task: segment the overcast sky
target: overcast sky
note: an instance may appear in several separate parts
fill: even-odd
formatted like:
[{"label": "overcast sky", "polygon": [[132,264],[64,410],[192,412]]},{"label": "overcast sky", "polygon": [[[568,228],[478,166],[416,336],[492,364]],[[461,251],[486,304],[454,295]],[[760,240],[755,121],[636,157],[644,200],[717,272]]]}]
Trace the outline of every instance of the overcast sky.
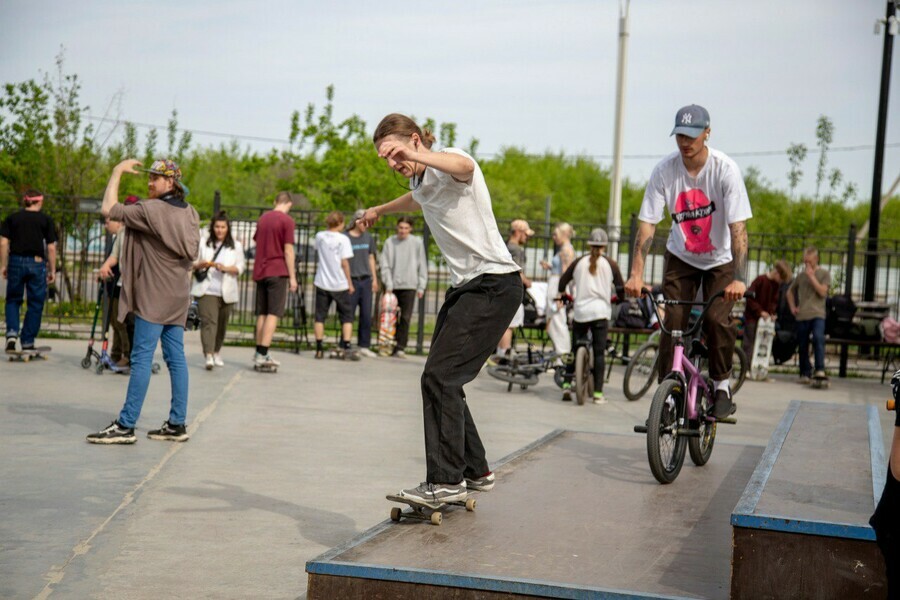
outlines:
[{"label": "overcast sky", "polygon": [[[395,111],[457,123],[461,145],[477,136],[483,156],[513,145],[530,151],[596,155],[607,166],[612,152],[619,2],[612,0],[524,0],[385,3],[221,0],[216,2],[107,0],[62,1],[0,0],[0,82],[22,81],[53,69],[54,57],[64,45],[68,70],[78,74],[92,115],[103,116],[118,91],[122,102],[109,113],[134,122],[164,125],[171,110],[177,108],[182,128],[281,139],[288,137],[290,113],[313,102],[321,106],[327,85],[336,85],[336,118],[357,114],[367,121],[370,132],[384,114]],[[712,146],[732,154],[743,169],[753,165],[778,186],[786,189],[787,156],[741,156],[753,151],[783,151],[792,141],[814,146],[816,119],[823,113],[835,122],[834,146],[874,146],[883,37],[873,34],[875,19],[885,16],[883,0],[756,0],[750,3],[715,0],[635,0],[631,6],[624,140],[625,155],[663,156],[675,148],[669,135],[677,108],[688,103],[704,104],[712,116]],[[883,192],[900,174],[900,57],[895,49],[887,141]],[[874,150],[830,153],[830,164],[856,183],[865,202],[871,193]],[[622,162],[630,180],[645,182],[657,159],[633,157]],[[809,154],[801,190],[814,191],[817,154]],[[222,139],[197,135],[195,144],[220,144]],[[243,142],[261,150],[274,144]]]}]

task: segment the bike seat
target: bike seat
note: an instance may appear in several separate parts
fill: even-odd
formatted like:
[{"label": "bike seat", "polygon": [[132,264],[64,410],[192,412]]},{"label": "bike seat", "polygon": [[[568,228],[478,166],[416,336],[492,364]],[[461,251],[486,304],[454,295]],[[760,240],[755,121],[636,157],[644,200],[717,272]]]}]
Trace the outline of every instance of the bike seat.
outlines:
[{"label": "bike seat", "polygon": [[689,354],[689,358],[699,357],[702,358],[708,358],[709,354],[708,349],[705,344],[698,339],[692,340],[690,351]]}]

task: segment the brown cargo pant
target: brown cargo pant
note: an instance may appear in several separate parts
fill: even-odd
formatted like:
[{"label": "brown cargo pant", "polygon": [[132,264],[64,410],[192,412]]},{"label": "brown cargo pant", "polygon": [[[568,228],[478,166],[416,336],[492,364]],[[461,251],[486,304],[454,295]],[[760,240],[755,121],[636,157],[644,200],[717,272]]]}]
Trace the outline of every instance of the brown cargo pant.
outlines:
[{"label": "brown cargo pant", "polygon": [[[686,263],[667,251],[665,255],[665,263],[663,283],[663,295],[667,299],[694,300],[702,286],[703,298],[708,298],[725,288],[734,278],[733,262],[706,270],[699,269]],[[720,298],[715,301],[705,316],[702,327],[709,352],[709,365],[710,377],[715,381],[727,380],[731,374],[736,333],[736,327],[731,323],[730,314],[734,303]],[[677,306],[666,306],[665,319],[666,328],[686,330],[689,322],[691,307],[687,305]],[[671,336],[661,333],[659,356],[659,381],[670,372],[674,353]]]}]

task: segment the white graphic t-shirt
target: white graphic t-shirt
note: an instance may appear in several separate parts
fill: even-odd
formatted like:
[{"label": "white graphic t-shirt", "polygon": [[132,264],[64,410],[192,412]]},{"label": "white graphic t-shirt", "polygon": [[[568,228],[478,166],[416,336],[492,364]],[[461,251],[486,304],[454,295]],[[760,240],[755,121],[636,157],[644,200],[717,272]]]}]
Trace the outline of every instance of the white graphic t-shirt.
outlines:
[{"label": "white graphic t-shirt", "polygon": [[732,260],[730,224],[751,219],[752,215],[749,199],[739,168],[735,162],[722,152],[709,148],[707,162],[695,178],[689,175],[679,152],[672,153],[656,166],[648,183],[639,214],[639,220],[656,225],[664,218],[665,209],[673,220],[666,248],[673,254],[690,265],[705,270],[728,263]]},{"label": "white graphic t-shirt", "polygon": [[342,268],[341,263],[342,259],[352,259],[353,251],[349,238],[341,233],[330,231],[321,231],[315,235],[315,244],[318,257],[317,269],[314,281],[315,286],[326,291],[336,292],[349,290],[349,284]]}]

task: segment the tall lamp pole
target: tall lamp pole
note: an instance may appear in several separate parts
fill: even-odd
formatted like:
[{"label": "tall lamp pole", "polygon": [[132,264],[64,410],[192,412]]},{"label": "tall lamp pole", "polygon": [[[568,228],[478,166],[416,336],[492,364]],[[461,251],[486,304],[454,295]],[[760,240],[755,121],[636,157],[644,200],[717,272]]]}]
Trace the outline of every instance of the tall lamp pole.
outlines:
[{"label": "tall lamp pole", "polygon": [[619,39],[616,97],[616,106],[614,136],[614,155],[611,182],[610,199],[607,220],[607,227],[610,240],[609,255],[618,260],[618,243],[621,238],[621,199],[622,185],[621,181],[622,161],[622,147],[624,112],[625,84],[627,57],[627,44],[629,33],[629,12],[630,0],[620,1]]},{"label": "tall lamp pole", "polygon": [[870,212],[864,288],[864,300],[869,301],[874,300],[878,262],[877,257],[881,200],[885,140],[892,55],[893,38],[898,32],[898,21],[896,15],[897,3],[893,0],[888,0],[885,19],[876,23],[876,32],[880,23],[885,26],[879,105],[877,126]]}]

